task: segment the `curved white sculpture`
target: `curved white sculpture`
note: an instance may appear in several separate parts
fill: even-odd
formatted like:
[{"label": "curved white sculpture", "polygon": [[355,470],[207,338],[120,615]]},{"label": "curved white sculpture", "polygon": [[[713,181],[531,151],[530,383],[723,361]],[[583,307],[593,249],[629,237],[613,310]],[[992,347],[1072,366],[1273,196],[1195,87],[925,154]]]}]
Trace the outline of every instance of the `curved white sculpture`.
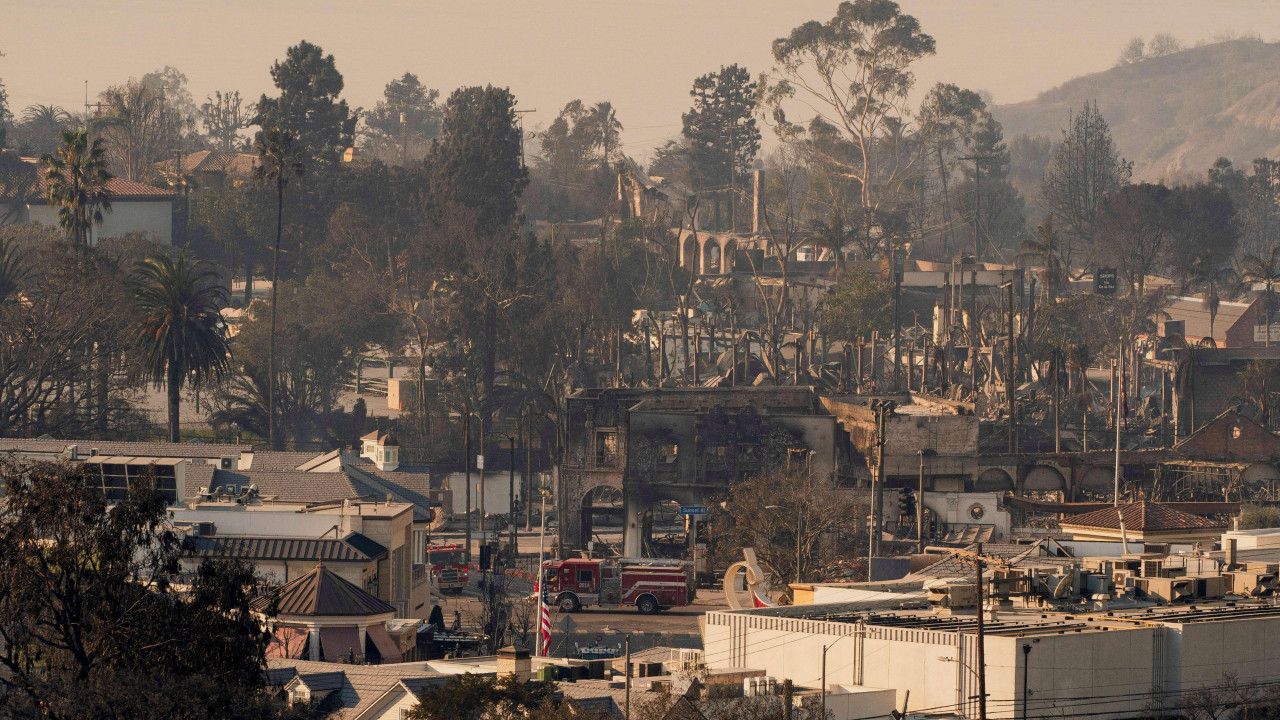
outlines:
[{"label": "curved white sculpture", "polygon": [[727,602],[732,610],[749,609],[742,606],[734,590],[734,581],[739,571],[745,571],[747,592],[751,595],[752,604],[751,608],[772,607],[776,605],[765,593],[766,585],[766,575],[758,565],[754,548],[743,548],[745,560],[736,562],[729,566],[724,577],[724,591]]}]

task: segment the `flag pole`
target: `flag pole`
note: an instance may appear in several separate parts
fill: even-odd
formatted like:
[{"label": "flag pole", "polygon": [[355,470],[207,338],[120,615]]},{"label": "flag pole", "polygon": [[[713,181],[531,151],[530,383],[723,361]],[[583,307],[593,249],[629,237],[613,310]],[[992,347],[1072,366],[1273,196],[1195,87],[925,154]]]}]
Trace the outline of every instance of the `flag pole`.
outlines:
[{"label": "flag pole", "polygon": [[544,567],[545,511],[546,489],[540,487],[541,502],[540,519],[539,546],[537,568],[537,579],[535,585],[538,601],[538,625],[537,656],[546,656],[549,651],[549,627],[545,628],[548,637],[544,637],[544,622],[549,625],[549,614],[545,603],[544,578]]}]

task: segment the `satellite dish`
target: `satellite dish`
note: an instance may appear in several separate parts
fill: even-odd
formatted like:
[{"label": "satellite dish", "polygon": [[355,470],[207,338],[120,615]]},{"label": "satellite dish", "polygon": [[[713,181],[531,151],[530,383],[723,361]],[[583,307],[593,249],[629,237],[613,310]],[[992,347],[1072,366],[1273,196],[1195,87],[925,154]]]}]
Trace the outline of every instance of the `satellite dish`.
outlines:
[{"label": "satellite dish", "polygon": [[1072,576],[1068,575],[1061,578],[1057,583],[1053,591],[1053,598],[1058,599],[1064,597],[1071,587],[1072,583]]}]

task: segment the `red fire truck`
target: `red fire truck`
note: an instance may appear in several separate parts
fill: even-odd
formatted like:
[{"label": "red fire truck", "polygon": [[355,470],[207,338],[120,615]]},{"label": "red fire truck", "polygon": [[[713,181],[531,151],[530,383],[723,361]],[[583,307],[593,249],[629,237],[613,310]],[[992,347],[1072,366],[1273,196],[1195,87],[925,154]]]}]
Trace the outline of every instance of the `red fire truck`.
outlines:
[{"label": "red fire truck", "polygon": [[613,562],[596,559],[570,559],[545,563],[544,568],[548,600],[565,612],[575,612],[585,605],[618,606],[633,605],[642,613],[651,614],[666,608],[689,605],[693,597],[692,574],[688,563],[676,560],[648,559],[625,559]]},{"label": "red fire truck", "polygon": [[456,595],[460,595],[468,580],[469,576],[465,550],[461,545],[435,545],[427,547],[427,558],[432,580],[441,593],[451,592]]}]

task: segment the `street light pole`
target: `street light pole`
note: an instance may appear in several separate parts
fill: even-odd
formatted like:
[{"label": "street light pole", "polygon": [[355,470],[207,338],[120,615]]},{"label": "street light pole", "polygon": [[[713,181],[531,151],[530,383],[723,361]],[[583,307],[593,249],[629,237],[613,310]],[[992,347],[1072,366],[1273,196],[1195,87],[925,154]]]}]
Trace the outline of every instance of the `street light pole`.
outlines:
[{"label": "street light pole", "polygon": [[844,635],[829,644],[824,644],[822,650],[822,679],[820,691],[821,705],[821,711],[819,717],[825,719],[826,715],[827,674],[826,669],[827,667],[826,662],[828,650],[841,640],[851,635]]}]

